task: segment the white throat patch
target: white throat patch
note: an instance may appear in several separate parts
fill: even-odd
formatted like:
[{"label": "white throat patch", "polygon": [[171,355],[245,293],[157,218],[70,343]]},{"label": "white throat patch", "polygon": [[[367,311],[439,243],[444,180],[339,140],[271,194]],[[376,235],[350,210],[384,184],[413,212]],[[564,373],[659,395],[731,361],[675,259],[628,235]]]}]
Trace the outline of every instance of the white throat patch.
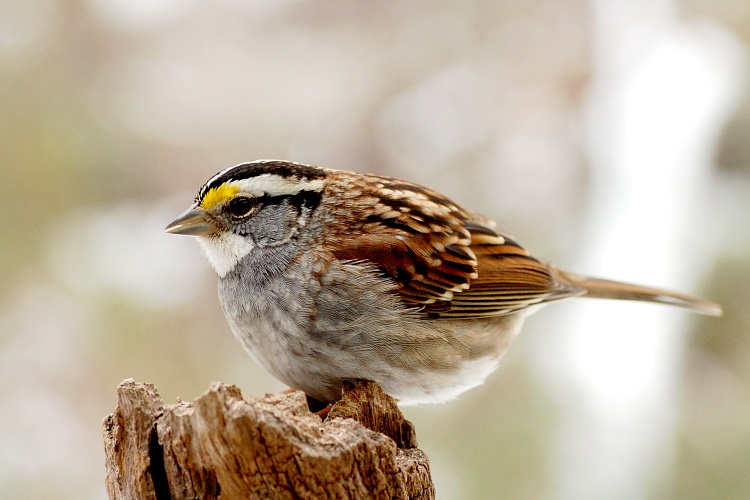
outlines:
[{"label": "white throat patch", "polygon": [[241,236],[231,232],[225,232],[218,236],[208,237],[199,237],[198,240],[204,250],[207,257],[212,266],[217,273],[222,278],[238,264],[240,260],[253,250],[255,245],[251,238]]}]

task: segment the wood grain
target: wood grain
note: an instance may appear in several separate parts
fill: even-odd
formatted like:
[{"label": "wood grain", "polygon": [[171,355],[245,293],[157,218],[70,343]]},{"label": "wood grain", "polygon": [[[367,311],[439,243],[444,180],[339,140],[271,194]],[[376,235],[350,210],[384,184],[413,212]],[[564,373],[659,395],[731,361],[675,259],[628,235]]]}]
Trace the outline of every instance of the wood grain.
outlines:
[{"label": "wood grain", "polygon": [[118,403],[114,413],[105,418],[103,429],[106,458],[106,485],[110,499],[143,499],[324,498],[353,498],[433,499],[435,494],[427,457],[417,446],[414,428],[402,415],[395,402],[374,383],[361,382],[346,388],[342,400],[333,407],[325,420],[310,412],[304,394],[296,391],[243,399],[238,387],[215,383],[195,401],[164,405],[153,385],[127,380],[118,386]]}]

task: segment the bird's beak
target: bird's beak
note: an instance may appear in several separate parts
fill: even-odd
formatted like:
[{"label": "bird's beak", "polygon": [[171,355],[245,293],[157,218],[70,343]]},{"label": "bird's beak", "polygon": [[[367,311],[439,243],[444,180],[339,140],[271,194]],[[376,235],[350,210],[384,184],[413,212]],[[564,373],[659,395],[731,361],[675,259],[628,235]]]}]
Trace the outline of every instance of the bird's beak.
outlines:
[{"label": "bird's beak", "polygon": [[212,223],[203,210],[199,209],[196,205],[193,205],[168,225],[164,230],[171,234],[176,234],[196,236],[206,236],[212,233],[214,228]]}]

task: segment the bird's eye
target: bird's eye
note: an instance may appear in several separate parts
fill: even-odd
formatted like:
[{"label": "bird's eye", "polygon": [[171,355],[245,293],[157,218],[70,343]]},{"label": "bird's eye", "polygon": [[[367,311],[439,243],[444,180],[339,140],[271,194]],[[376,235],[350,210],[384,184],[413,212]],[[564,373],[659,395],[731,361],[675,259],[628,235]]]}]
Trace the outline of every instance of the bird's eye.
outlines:
[{"label": "bird's eye", "polygon": [[249,198],[245,197],[237,197],[232,200],[228,204],[226,209],[228,213],[232,216],[236,218],[241,218],[246,216],[250,214],[254,208],[255,204],[253,200]]}]

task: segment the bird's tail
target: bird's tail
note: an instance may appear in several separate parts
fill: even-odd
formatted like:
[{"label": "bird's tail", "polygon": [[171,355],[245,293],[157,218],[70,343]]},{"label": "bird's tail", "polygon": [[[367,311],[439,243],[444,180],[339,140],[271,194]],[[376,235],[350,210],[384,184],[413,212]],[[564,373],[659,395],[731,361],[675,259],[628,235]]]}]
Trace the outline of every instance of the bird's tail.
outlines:
[{"label": "bird's tail", "polygon": [[700,298],[676,292],[638,285],[596,278],[581,276],[555,268],[553,268],[556,279],[564,283],[568,283],[585,291],[581,296],[595,298],[642,301],[659,303],[677,306],[702,314],[712,316],[721,316],[723,312],[720,305]]}]

